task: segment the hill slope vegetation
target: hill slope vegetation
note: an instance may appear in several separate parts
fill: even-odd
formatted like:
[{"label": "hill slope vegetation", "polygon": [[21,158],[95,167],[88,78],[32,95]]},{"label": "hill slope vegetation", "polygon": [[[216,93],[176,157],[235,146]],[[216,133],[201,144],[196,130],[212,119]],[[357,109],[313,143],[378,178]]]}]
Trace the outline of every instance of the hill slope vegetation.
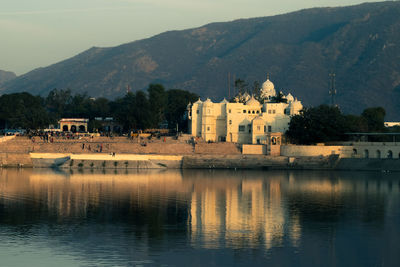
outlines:
[{"label": "hill slope vegetation", "polygon": [[[1,93],[28,91],[33,94],[45,95],[54,88],[63,89],[69,88],[74,92],[86,92],[92,96],[101,96],[111,98],[125,94],[127,86],[134,90],[144,89],[151,83],[161,83],[168,88],[178,88],[191,91],[205,97],[210,97],[216,101],[228,96],[228,72],[233,77],[240,78],[246,81],[250,91],[255,80],[262,84],[268,73],[277,88],[285,93],[290,92],[302,100],[305,105],[317,105],[329,102],[329,75],[331,71],[336,72],[337,102],[344,112],[359,114],[364,108],[374,106],[385,106],[388,120],[400,120],[400,15],[400,1],[362,4],[356,6],[333,8],[314,8],[277,16],[238,20],[230,22],[209,24],[199,28],[180,31],[171,31],[146,39],[110,48],[92,48],[74,57],[47,67],[34,70],[1,85]],[[231,81],[231,96],[233,93],[233,81]]]}]

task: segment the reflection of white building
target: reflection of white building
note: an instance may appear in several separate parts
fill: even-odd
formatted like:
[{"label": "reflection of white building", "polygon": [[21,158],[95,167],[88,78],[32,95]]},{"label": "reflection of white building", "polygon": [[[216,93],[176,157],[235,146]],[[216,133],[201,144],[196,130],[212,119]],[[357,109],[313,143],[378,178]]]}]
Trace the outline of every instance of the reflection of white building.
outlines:
[{"label": "reflection of white building", "polygon": [[[273,132],[286,132],[291,115],[298,114],[302,107],[301,102],[294,98],[290,93],[283,98],[288,102],[282,102],[278,103],[274,101],[276,93],[273,83],[268,78],[263,84],[260,90],[260,100],[265,103],[262,104],[252,96],[246,94],[236,98],[236,103],[230,103],[225,99],[219,103],[214,103],[209,99],[203,102],[199,99],[197,102],[188,105],[189,121],[189,130],[193,136],[200,137],[207,141],[222,141],[253,144],[263,144],[267,143],[267,134]],[[245,103],[240,103],[238,98],[244,98]]]}]

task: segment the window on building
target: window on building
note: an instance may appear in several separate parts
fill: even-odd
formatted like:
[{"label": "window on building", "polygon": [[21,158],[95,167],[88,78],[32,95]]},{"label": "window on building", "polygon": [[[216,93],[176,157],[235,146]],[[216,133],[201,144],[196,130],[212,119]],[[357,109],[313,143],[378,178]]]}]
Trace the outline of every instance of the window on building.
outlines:
[{"label": "window on building", "polygon": [[196,113],[199,114],[199,111],[201,110],[196,110]]},{"label": "window on building", "polygon": [[210,127],[208,125],[207,129],[208,133],[210,131]]},{"label": "window on building", "polygon": [[248,124],[248,129],[249,133],[251,133],[252,127],[252,125],[250,124]]},{"label": "window on building", "polygon": [[272,110],[272,113],[275,114],[276,112],[276,110]]},{"label": "window on building", "polygon": [[243,110],[243,113],[246,113],[246,110]]},{"label": "window on building", "polygon": [[259,111],[257,109],[256,113],[259,114]]},{"label": "window on building", "polygon": [[231,109],[230,108],[228,112],[231,113]]},{"label": "window on building", "polygon": [[261,127],[259,126],[257,126],[257,131],[260,131],[261,129]]},{"label": "window on building", "polygon": [[232,120],[229,120],[229,125],[233,124],[232,123]]},{"label": "window on building", "polygon": [[251,114],[251,111],[249,109],[248,113]]},{"label": "window on building", "polygon": [[243,125],[239,125],[239,132],[244,132],[245,130],[245,126]]},{"label": "window on building", "polygon": [[272,132],[272,126],[270,125],[268,125],[268,132]]},{"label": "window on building", "polygon": [[265,129],[267,128],[264,124],[264,134],[267,130]]},{"label": "window on building", "polygon": [[253,109],[252,114],[255,114],[255,111]]},{"label": "window on building", "polygon": [[271,114],[271,110],[268,110],[268,114]]}]

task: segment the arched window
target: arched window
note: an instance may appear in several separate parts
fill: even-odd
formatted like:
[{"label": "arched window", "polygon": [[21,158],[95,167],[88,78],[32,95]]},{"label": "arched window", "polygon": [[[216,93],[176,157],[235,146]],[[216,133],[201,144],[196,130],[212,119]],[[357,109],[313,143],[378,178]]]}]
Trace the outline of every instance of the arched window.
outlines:
[{"label": "arched window", "polygon": [[369,158],[369,152],[366,148],[364,151],[364,158]]},{"label": "arched window", "polygon": [[271,141],[272,143],[272,145],[276,145],[276,137],[272,137]]},{"label": "arched window", "polygon": [[357,149],[354,148],[353,151],[352,155],[353,157],[357,156]]},{"label": "arched window", "polygon": [[80,125],[79,128],[79,132],[86,132],[86,129],[84,125]]},{"label": "arched window", "polygon": [[382,151],[378,150],[376,152],[376,158],[381,158],[381,152]]},{"label": "arched window", "polygon": [[387,153],[387,157],[388,159],[392,159],[393,157],[393,153],[390,149]]},{"label": "arched window", "polygon": [[75,133],[77,130],[77,129],[76,125],[72,125],[70,129],[71,132]]},{"label": "arched window", "polygon": [[62,129],[64,131],[68,131],[68,126],[66,125],[64,125]]}]

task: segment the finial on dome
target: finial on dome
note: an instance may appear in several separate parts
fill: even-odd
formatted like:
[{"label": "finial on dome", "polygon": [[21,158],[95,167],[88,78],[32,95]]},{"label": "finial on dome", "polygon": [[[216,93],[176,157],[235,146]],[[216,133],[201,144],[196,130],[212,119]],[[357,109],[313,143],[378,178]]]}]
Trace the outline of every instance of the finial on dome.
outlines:
[{"label": "finial on dome", "polygon": [[267,74],[267,80],[269,80],[269,76],[270,76],[268,72]]}]

